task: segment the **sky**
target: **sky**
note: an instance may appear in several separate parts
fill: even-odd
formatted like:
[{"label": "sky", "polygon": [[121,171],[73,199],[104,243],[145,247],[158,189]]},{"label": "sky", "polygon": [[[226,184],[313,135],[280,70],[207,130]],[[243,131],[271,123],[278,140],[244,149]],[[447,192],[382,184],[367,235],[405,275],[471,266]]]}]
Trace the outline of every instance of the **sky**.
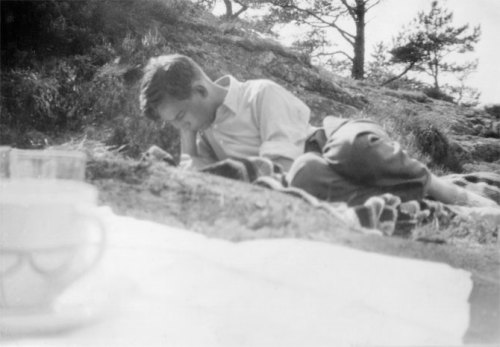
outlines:
[{"label": "sky", "polygon": [[[458,26],[468,24],[472,27],[480,24],[482,32],[481,39],[477,45],[474,53],[469,56],[470,60],[477,58],[479,62],[478,70],[469,76],[466,85],[476,88],[481,92],[480,104],[500,103],[500,65],[499,61],[500,47],[498,35],[500,34],[500,0],[441,0],[442,4],[454,14],[454,25]],[[378,42],[383,41],[389,44],[394,36],[421,11],[427,12],[430,8],[432,0],[382,0],[379,4],[371,9],[368,13],[365,33],[366,37],[366,56],[368,60],[374,45]],[[287,33],[283,39],[285,43],[298,35],[295,29],[280,30]],[[223,9],[223,4],[216,9],[220,13]],[[340,38],[339,45],[342,49],[344,43]],[[348,46],[344,46],[346,50],[350,50]]]}]

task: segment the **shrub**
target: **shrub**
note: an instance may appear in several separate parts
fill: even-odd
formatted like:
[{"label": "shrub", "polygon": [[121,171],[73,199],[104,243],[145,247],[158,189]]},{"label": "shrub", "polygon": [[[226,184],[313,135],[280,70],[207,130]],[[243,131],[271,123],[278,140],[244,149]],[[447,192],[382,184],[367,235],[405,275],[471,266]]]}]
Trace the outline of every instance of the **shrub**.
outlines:
[{"label": "shrub", "polygon": [[51,56],[57,57],[86,54],[96,45],[102,44],[104,38],[113,44],[121,42],[127,33],[132,32],[136,35],[142,35],[152,26],[154,22],[175,25],[187,12],[195,10],[195,6],[188,1],[178,0],[126,0],[112,1],[90,0],[81,1],[65,0],[49,0],[41,1],[34,0],[30,1],[0,1],[2,47],[1,62],[3,66],[30,66],[33,60]]},{"label": "shrub", "polygon": [[[426,83],[404,76],[403,77],[390,82],[386,84],[384,84],[384,86],[390,89],[396,90],[400,90],[413,91],[421,92],[429,86]],[[388,79],[378,82],[381,83],[386,82]]]},{"label": "shrub", "polygon": [[449,102],[454,102],[454,98],[453,97],[448,95],[438,88],[437,88],[431,87],[433,88],[427,88],[422,91],[429,97],[437,100],[441,100]]},{"label": "shrub", "polygon": [[158,31],[158,24],[175,24],[188,11],[194,9],[194,5],[182,0],[135,0],[103,1],[99,0],[73,1],[48,0],[43,1],[1,2],[2,28],[2,58],[0,107],[2,111],[1,125],[23,129],[32,128],[42,131],[58,128],[77,129],[83,124],[104,118],[109,119],[121,113],[129,115],[137,111],[129,106],[136,101],[136,96],[132,97],[123,87],[119,73],[101,73],[102,67],[121,56],[142,63],[150,56],[168,51],[164,37],[167,30]]},{"label": "shrub", "polygon": [[180,156],[180,146],[179,133],[171,125],[167,124],[156,123],[144,118],[136,117],[124,117],[116,119],[112,135],[106,140],[106,144],[112,148],[118,149],[124,154],[133,158],[137,158],[151,146],[156,145],[168,152],[178,161]]},{"label": "shrub", "polygon": [[484,110],[489,114],[497,119],[500,119],[500,104],[495,104],[491,105],[488,105],[484,107]]},{"label": "shrub", "polygon": [[418,123],[414,122],[415,126],[414,131],[415,136],[417,145],[422,152],[427,154],[437,163],[444,163],[448,155],[449,145],[448,141],[446,137],[437,127],[432,124],[428,123]]},{"label": "shrub", "polygon": [[[86,122],[94,120],[96,112],[96,106],[103,106],[97,102],[115,88],[110,88],[110,83],[105,83],[93,77],[96,69],[92,56],[75,56],[65,59],[47,59],[41,62],[36,62],[32,68],[18,68],[2,72],[2,78],[0,104],[2,109],[2,116],[0,123],[5,126],[24,130],[33,129],[40,131],[78,130]],[[105,104],[109,105],[109,97]]]},{"label": "shrub", "polygon": [[454,148],[453,151],[446,136],[432,123],[424,121],[416,122],[413,122],[413,132],[415,136],[416,145],[421,152],[429,156],[432,160],[432,166],[442,167],[457,172],[461,172],[463,169],[460,160],[457,156]]},{"label": "shrub", "polygon": [[103,139],[128,155],[135,157],[154,144],[177,156],[179,150],[178,133],[169,126],[154,124],[140,117],[137,84],[125,85],[122,74],[127,68],[143,64],[150,56],[178,51],[184,42],[173,40],[173,30],[180,30],[181,21],[189,12],[198,11],[191,2],[182,0],[122,0],[112,1],[90,0],[83,1],[63,0],[48,0],[44,1],[1,2],[1,23],[2,27],[0,116],[1,144],[29,147],[35,145],[32,139],[18,134],[36,134],[45,141],[36,141],[36,147],[70,131],[79,131],[84,128],[95,130],[86,132],[96,140]]},{"label": "shrub", "polygon": [[45,1],[9,1],[1,2],[2,24],[2,66],[29,66],[33,59],[50,56],[63,56],[77,54],[84,54],[96,41],[98,35],[86,24],[89,18],[93,15],[96,2],[95,0],[83,1],[62,1],[49,0]]},{"label": "shrub", "polygon": [[33,127],[41,130],[45,130],[53,126],[57,121],[58,116],[53,106],[54,101],[59,97],[58,91],[59,87],[59,82],[53,77],[49,77],[43,76],[38,72],[31,70],[16,70],[3,74],[2,78],[1,93],[2,115],[2,124],[13,127]]}]

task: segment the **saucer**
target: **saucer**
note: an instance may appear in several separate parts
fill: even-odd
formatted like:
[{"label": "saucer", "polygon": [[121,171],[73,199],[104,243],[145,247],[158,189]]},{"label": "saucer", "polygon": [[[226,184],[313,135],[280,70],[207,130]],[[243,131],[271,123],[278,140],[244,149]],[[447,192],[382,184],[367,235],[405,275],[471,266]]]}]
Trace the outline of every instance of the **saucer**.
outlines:
[{"label": "saucer", "polygon": [[0,309],[0,337],[24,335],[42,335],[59,333],[75,329],[90,323],[96,319],[100,311],[95,305],[90,304],[76,304],[64,303],[51,308],[34,310]]}]

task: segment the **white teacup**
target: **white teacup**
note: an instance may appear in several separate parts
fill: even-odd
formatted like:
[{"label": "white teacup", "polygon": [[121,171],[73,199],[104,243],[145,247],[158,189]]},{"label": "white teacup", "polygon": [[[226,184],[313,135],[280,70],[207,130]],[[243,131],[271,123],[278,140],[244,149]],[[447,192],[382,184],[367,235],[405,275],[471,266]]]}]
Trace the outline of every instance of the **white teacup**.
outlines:
[{"label": "white teacup", "polygon": [[11,149],[9,156],[9,172],[11,178],[36,178],[69,179],[83,181],[85,177],[86,155],[82,152],[71,150],[33,150]]},{"label": "white teacup", "polygon": [[9,158],[11,150],[11,147],[7,146],[0,146],[0,179],[9,177],[9,172],[10,168],[9,163]]},{"label": "white teacup", "polygon": [[83,274],[92,269],[99,260],[105,248],[105,229],[97,210],[97,190],[89,184],[71,180],[41,180],[22,179],[18,180],[0,180],[0,309],[48,309],[60,293]]}]

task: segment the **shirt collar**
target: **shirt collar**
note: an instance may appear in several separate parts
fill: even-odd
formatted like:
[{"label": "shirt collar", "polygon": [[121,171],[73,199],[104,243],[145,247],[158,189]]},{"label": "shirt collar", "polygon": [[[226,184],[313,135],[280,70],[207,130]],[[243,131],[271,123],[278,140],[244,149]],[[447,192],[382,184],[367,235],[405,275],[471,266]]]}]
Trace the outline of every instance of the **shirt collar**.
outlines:
[{"label": "shirt collar", "polygon": [[230,75],[225,75],[214,82],[217,84],[224,87],[228,87],[228,91],[221,106],[217,110],[216,117],[213,123],[217,123],[221,122],[229,116],[229,114],[235,115],[237,111],[237,107],[240,96],[240,91],[242,83]]}]

